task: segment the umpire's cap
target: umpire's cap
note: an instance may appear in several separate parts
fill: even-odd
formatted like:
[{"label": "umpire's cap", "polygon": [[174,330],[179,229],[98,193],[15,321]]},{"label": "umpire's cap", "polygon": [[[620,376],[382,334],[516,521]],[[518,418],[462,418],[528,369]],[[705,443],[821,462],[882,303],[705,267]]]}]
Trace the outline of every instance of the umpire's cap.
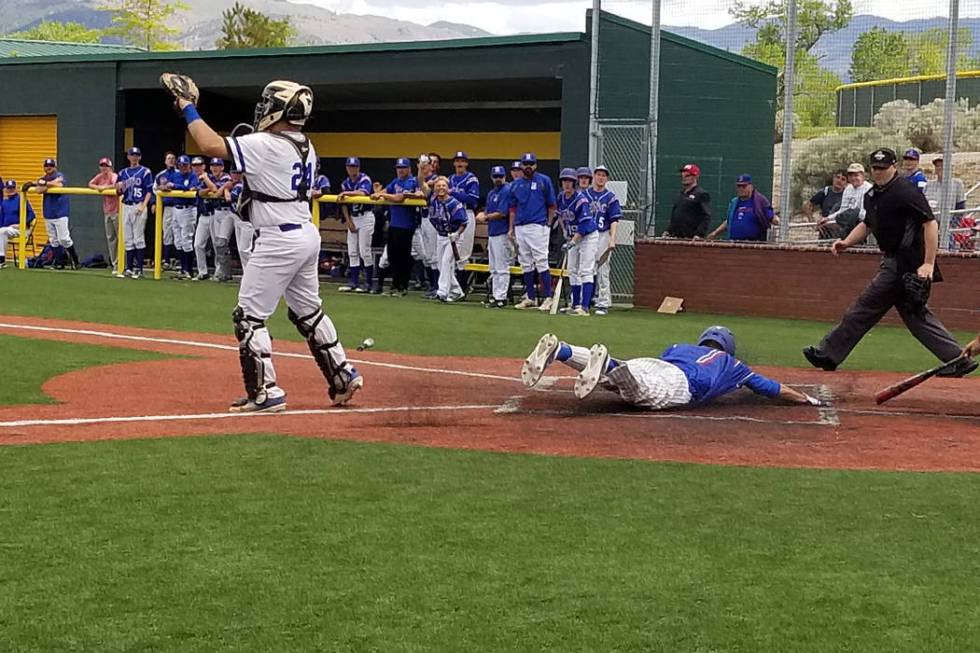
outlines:
[{"label": "umpire's cap", "polygon": [[709,327],[703,331],[698,340],[697,346],[715,346],[731,356],[735,355],[736,346],[735,337],[731,330],[724,326],[717,325]]}]

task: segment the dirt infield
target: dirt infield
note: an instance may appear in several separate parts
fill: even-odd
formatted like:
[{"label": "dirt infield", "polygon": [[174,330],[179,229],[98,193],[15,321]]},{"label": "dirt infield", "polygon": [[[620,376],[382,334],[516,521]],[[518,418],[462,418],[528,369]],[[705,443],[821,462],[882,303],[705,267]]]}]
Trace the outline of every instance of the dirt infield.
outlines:
[{"label": "dirt infield", "polygon": [[599,391],[582,403],[571,394],[572,371],[557,365],[541,390],[527,390],[519,381],[520,361],[509,359],[417,357],[373,352],[350,352],[367,381],[352,407],[328,409],[323,380],[302,343],[276,341],[279,382],[288,391],[289,411],[278,415],[233,415],[226,412],[228,401],[242,394],[234,337],[13,317],[0,317],[0,334],[129,348],[182,356],[174,359],[118,364],[68,373],[49,380],[43,388],[58,404],[0,407],[0,445],[261,432],[298,436],[497,451],[760,466],[980,471],[980,378],[961,380],[935,379],[878,409],[871,398],[877,389],[902,377],[898,374],[855,372],[824,373],[797,369],[758,368],[781,381],[833,396],[833,409],[777,405],[742,391],[715,405],[690,410],[656,413],[630,410],[613,395]]}]

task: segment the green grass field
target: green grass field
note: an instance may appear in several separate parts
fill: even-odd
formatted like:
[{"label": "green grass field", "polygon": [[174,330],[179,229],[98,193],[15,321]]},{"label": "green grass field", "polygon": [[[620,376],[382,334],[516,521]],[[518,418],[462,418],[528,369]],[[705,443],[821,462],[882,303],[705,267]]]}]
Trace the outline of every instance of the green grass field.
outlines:
[{"label": "green grass field", "polygon": [[[0,649],[15,651],[826,651],[968,651],[980,640],[980,475],[757,469],[485,453],[252,435],[0,447]],[[439,306],[408,298],[346,297],[325,289],[328,309],[350,341],[371,335],[383,350],[430,354],[522,356],[541,331],[554,328],[568,339],[601,339],[628,356],[694,336],[708,321],[732,324],[752,362],[799,365],[798,348],[821,334],[823,324],[625,311],[585,322],[464,306]],[[14,273],[4,270],[4,313],[228,334],[234,289],[215,285],[118,281],[86,273]],[[82,366],[145,358],[140,352],[0,336],[7,380],[0,387],[0,403],[41,402],[40,385],[46,377]],[[903,329],[877,329],[854,355],[854,367],[915,370],[930,359]],[[281,315],[272,323],[278,337],[297,338]]]}]

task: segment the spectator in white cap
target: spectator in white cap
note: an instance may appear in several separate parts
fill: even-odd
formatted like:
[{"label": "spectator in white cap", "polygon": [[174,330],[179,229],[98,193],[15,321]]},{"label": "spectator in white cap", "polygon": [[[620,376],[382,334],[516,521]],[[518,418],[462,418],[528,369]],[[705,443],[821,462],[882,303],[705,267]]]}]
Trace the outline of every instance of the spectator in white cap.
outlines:
[{"label": "spectator in white cap", "polygon": [[873,185],[865,179],[865,168],[861,163],[853,162],[846,169],[848,184],[845,188],[841,199],[840,208],[828,215],[824,223],[836,223],[841,234],[838,238],[845,238],[859,222],[863,221],[865,216],[864,197],[867,192]]}]

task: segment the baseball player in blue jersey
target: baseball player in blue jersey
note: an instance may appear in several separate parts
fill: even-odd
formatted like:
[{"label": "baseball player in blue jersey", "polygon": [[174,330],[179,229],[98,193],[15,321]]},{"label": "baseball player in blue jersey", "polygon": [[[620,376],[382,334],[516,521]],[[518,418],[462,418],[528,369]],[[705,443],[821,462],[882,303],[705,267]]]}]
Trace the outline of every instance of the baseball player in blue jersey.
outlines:
[{"label": "baseball player in blue jersey", "polygon": [[[412,267],[411,249],[413,237],[416,230],[416,222],[417,212],[414,207],[393,205],[389,207],[390,217],[386,250],[392,271],[392,287],[390,295],[394,297],[406,296]],[[424,194],[420,192],[417,180],[411,173],[411,161],[407,158],[400,158],[395,161],[396,177],[383,189],[373,193],[370,197],[400,203],[409,198],[423,198]]]},{"label": "baseball player in blue jersey", "polygon": [[[173,214],[174,198],[163,198],[163,205],[163,269],[171,269],[175,267],[177,257],[177,251],[174,245],[174,235],[175,231]],[[154,177],[154,190],[161,190],[169,182],[170,178],[176,167],[176,155],[168,150],[165,154],[165,168]]]},{"label": "baseball player in blue jersey", "polygon": [[454,174],[449,177],[450,191],[453,197],[464,205],[467,215],[467,221],[466,228],[457,244],[459,259],[456,264],[456,275],[465,295],[468,287],[468,274],[464,269],[472,253],[475,235],[475,214],[480,201],[480,186],[478,178],[468,170],[469,162],[467,152],[459,151],[453,156]]},{"label": "baseball player in blue jersey", "polygon": [[495,308],[504,308],[507,304],[510,276],[509,268],[513,259],[513,255],[510,242],[508,238],[509,224],[510,185],[505,183],[506,171],[502,166],[494,166],[491,170],[492,189],[488,192],[485,210],[476,215],[476,221],[487,223],[488,243],[488,253],[490,273],[491,301],[486,304]]},{"label": "baseball player in blue jersey", "polygon": [[572,299],[571,309],[568,314],[574,316],[589,316],[594,287],[594,279],[596,256],[599,240],[596,223],[590,211],[590,204],[586,194],[577,190],[577,177],[575,169],[567,168],[562,170],[559,179],[563,188],[557,197],[557,213],[566,241],[563,247],[568,256],[567,263]]},{"label": "baseball player in blue jersey", "polygon": [[215,196],[218,188],[211,173],[206,170],[204,157],[194,156],[191,163],[193,174],[198,178],[198,184],[196,206],[197,222],[194,235],[194,250],[198,272],[194,279],[196,281],[203,281],[210,278],[207,261],[207,249],[208,243],[211,239],[213,217],[215,210]]},{"label": "baseball player in blue jersey", "polygon": [[[420,226],[416,233],[418,242],[412,244],[416,254],[421,253],[421,258],[427,278],[429,290],[425,297],[427,299],[436,299],[438,293],[439,271],[438,246],[438,235],[428,217],[428,207],[420,209]],[[428,193],[438,177],[438,169],[441,158],[437,153],[430,153],[419,157],[417,178],[421,190],[425,186],[425,192]]]},{"label": "baseball player in blue jersey", "polygon": [[[0,270],[6,265],[5,257],[8,243],[8,239],[19,237],[19,228],[20,198],[15,180],[9,179],[3,184],[3,197],[0,203]],[[32,206],[28,201],[26,211],[27,225],[31,225],[36,217]]]},{"label": "baseball player in blue jersey", "polygon": [[[341,204],[341,213],[348,229],[347,240],[349,263],[349,284],[337,288],[341,292],[351,292],[366,293],[370,291],[373,268],[373,255],[371,243],[375,222],[373,212],[368,209],[367,205],[359,204]],[[360,171],[360,161],[358,157],[348,157],[346,161],[347,176],[342,183],[338,198],[358,196],[370,196],[373,191],[372,179]],[[359,283],[360,270],[362,266],[365,270],[367,282],[363,289]]]},{"label": "baseball player in blue jersey", "polygon": [[556,198],[553,184],[549,178],[537,172],[537,161],[535,153],[526,153],[520,158],[524,176],[512,182],[509,213],[509,238],[516,240],[518,260],[523,272],[524,285],[527,291],[527,298],[515,305],[516,309],[527,309],[536,306],[538,294],[534,278],[535,270],[539,275],[543,300],[539,308],[543,311],[549,311],[554,300],[548,258],[550,233],[556,209]]},{"label": "baseball player in blue jersey", "polygon": [[609,178],[609,169],[601,164],[593,170],[593,184],[586,192],[590,205],[590,210],[596,223],[599,239],[597,250],[597,280],[596,315],[606,315],[612,303],[610,279],[610,259],[616,244],[616,234],[622,213],[620,202],[612,191],[605,189]]},{"label": "baseball player in blue jersey", "polygon": [[311,223],[310,194],[317,156],[314,145],[302,130],[313,110],[313,94],[311,88],[289,81],[274,81],[266,85],[255,108],[253,133],[222,137],[203,121],[192,102],[178,94],[177,102],[194,140],[208,156],[232,159],[235,168],[243,173],[247,205],[239,206],[255,227],[254,247],[238,293],[238,304],[232,315],[239,346],[239,357],[246,395],[229,406],[231,412],[278,412],[286,409],[286,393],[278,384],[272,356],[272,339],[266,323],[284,298],[288,308],[287,316],[307,342],[308,347],[327,383],[329,400],[335,405],[346,404],[363,385],[365,380],[349,362],[332,320],[323,311],[319,294],[318,261],[321,244],[320,231]]},{"label": "baseball player in blue jersey", "polygon": [[758,374],[735,357],[735,338],[731,331],[722,326],[711,326],[702,333],[696,344],[674,344],[657,357],[622,360],[612,358],[604,345],[598,344],[589,349],[562,342],[553,333],[542,336],[522,366],[522,381],[529,387],[536,385],[549,365],[557,360],[579,372],[574,388],[575,397],[582,399],[590,395],[597,386],[618,393],[623,400],[635,406],[652,410],[659,410],[700,405],[743,387],[768,398],[780,398],[794,403],[825,407],[825,402]]},{"label": "baseball player in blue jersey", "polygon": [[593,175],[592,169],[587,166],[577,168],[576,173],[578,181],[578,189],[583,192],[587,191],[591,187]]},{"label": "baseball player in blue jersey", "polygon": [[450,186],[447,178],[439,176],[431,188],[428,217],[438,235],[437,247],[440,264],[437,298],[441,302],[448,303],[462,299],[465,295],[455,274],[458,243],[465,231],[468,218],[465,206],[450,194]]},{"label": "baseball player in blue jersey", "polygon": [[225,199],[234,215],[234,231],[237,248],[243,272],[247,266],[252,247],[254,236],[254,230],[250,222],[242,219],[238,212],[238,206],[243,189],[242,175],[240,171],[232,169],[230,173],[230,185],[226,185],[224,191]]},{"label": "baseball player in blue jersey", "polygon": [[124,243],[126,257],[124,271],[124,275],[136,279],[141,278],[145,257],[145,231],[148,214],[147,207],[153,193],[153,176],[149,169],[140,164],[142,154],[138,147],[131,147],[126,154],[130,166],[117,173],[116,193],[121,196]]},{"label": "baseball player in blue jersey", "polygon": [[42,206],[42,211],[48,234],[49,241],[55,253],[55,268],[64,268],[66,257],[72,268],[78,267],[78,258],[69,230],[70,204],[68,195],[46,193],[48,189],[67,186],[67,179],[58,169],[56,160],[48,157],[43,164],[44,175],[35,182],[38,192],[43,195]]},{"label": "baseball player in blue jersey", "polygon": [[[173,198],[173,220],[174,242],[180,261],[180,271],[175,278],[187,280],[193,278],[194,252],[194,245],[197,205],[195,199],[187,198]],[[165,183],[157,185],[160,190],[168,190],[196,192],[200,184],[198,177],[191,168],[191,159],[187,154],[182,154],[176,159],[177,168],[169,174],[169,178]]]},{"label": "baseball player in blue jersey", "polygon": [[231,177],[225,170],[225,160],[216,157],[211,159],[209,163],[210,171],[209,177],[216,188],[213,199],[208,200],[212,210],[210,235],[215,255],[215,273],[213,280],[217,282],[226,282],[232,280],[231,269],[231,238],[234,231],[235,217],[223,193],[233,185]]},{"label": "baseball player in blue jersey", "polygon": [[914,148],[910,148],[903,153],[904,172],[904,176],[916,186],[920,192],[925,193],[928,182],[926,175],[920,166],[920,152]]}]

